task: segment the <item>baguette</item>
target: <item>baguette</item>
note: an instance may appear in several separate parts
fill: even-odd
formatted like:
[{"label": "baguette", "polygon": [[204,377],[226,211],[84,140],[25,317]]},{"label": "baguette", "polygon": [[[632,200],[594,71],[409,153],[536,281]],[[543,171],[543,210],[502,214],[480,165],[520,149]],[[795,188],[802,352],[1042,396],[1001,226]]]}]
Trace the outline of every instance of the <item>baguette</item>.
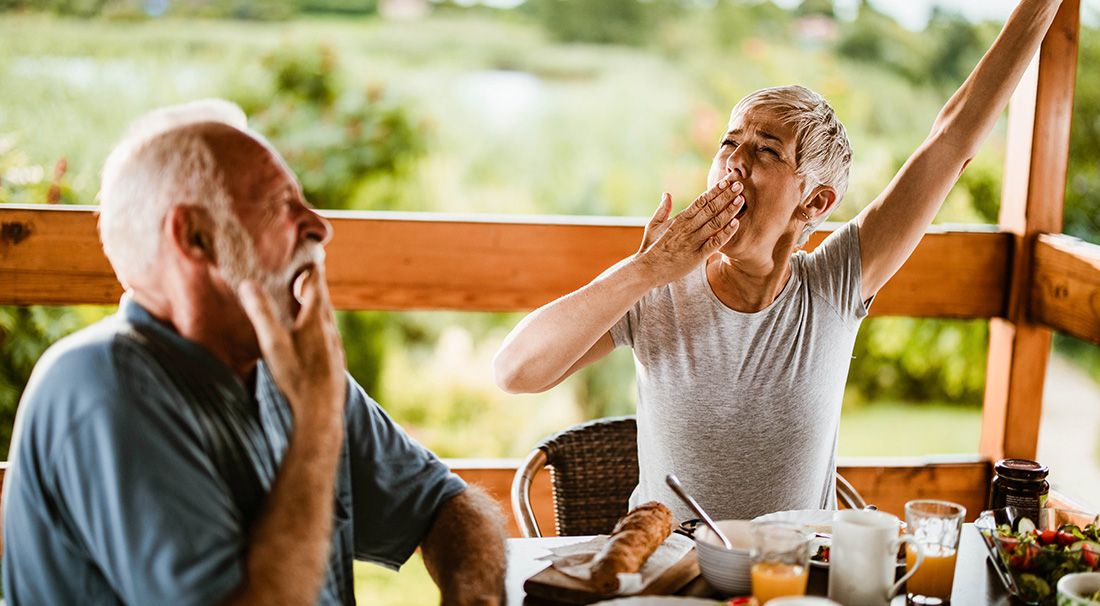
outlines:
[{"label": "baguette", "polygon": [[670,535],[672,524],[672,512],[664,505],[657,502],[649,502],[638,507],[619,520],[604,546],[595,557],[592,569],[592,583],[596,590],[604,594],[612,594],[619,589],[618,573],[635,573],[639,571],[650,556]]}]

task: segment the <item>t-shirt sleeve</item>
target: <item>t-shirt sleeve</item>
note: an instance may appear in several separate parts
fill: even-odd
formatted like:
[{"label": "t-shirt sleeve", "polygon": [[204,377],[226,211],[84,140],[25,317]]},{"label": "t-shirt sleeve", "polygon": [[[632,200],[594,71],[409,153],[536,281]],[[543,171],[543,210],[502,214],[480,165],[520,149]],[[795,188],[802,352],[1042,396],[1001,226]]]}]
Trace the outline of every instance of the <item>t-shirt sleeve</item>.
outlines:
[{"label": "t-shirt sleeve", "polygon": [[414,440],[398,425],[349,377],[350,392],[348,403],[348,439],[353,502],[354,545],[356,558],[373,562],[396,570],[411,556],[429,530],[439,506],[465,489],[466,484],[432,453]]},{"label": "t-shirt sleeve", "polygon": [[826,300],[845,321],[857,321],[866,317],[874,297],[867,301],[862,301],[861,290],[862,270],[860,252],[859,227],[853,219],[846,223],[831,234],[813,252],[806,256],[807,279],[816,294]]},{"label": "t-shirt sleeve", "polygon": [[121,601],[130,604],[210,604],[220,602],[242,582],[245,533],[238,512],[195,435],[173,412],[170,404],[155,402],[155,391],[134,389],[133,381],[141,376],[127,376],[104,355],[73,353],[53,362],[31,399],[50,399],[52,411],[82,411],[77,418],[59,420],[53,427],[65,425],[65,433],[44,457],[49,467],[47,477],[58,506],[61,521],[88,552]]},{"label": "t-shirt sleeve", "polygon": [[638,323],[640,308],[640,302],[633,305],[612,327],[610,331],[615,347],[633,347],[635,331]]}]

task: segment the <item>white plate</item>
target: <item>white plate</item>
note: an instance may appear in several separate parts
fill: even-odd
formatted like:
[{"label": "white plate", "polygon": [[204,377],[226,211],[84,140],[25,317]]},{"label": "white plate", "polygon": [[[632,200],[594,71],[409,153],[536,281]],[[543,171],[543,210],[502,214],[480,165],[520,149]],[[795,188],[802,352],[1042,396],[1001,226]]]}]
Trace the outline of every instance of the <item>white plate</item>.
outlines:
[{"label": "white plate", "polygon": [[719,606],[724,602],[713,600],[707,600],[698,598],[667,596],[638,596],[636,597],[627,597],[598,602],[595,606]]},{"label": "white plate", "polygon": [[836,512],[832,510],[791,510],[777,512],[760,516],[752,520],[758,522],[764,521],[785,522],[804,525],[814,532],[831,533],[833,517]]}]

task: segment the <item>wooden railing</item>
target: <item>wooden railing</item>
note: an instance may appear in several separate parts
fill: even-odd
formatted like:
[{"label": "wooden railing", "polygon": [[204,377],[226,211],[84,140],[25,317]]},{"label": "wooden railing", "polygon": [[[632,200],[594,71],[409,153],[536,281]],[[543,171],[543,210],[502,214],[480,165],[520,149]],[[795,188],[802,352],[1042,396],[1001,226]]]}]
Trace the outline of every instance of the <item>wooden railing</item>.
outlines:
[{"label": "wooden railing", "polygon": [[[1000,228],[930,231],[906,265],[878,296],[871,314],[959,318],[990,318],[991,336],[981,440],[977,457],[910,461],[845,461],[840,470],[867,499],[888,511],[899,512],[906,498],[939,497],[963,503],[973,515],[986,504],[991,460],[1003,456],[1034,457],[1051,331],[1057,329],[1100,345],[1100,248],[1056,234],[1061,230],[1070,123],[1076,70],[1080,9],[1079,0],[1065,0],[1037,60],[1012,101]],[[329,252],[329,277],[334,303],[344,309],[526,310],[575,289],[636,248],[641,236],[641,220],[513,217],[460,217],[424,214],[368,213],[327,213],[336,230]],[[0,207],[0,304],[116,304],[121,291],[97,241],[93,207]],[[505,506],[515,461],[455,461],[456,470],[470,481],[485,485]],[[535,513],[544,523],[552,516],[546,473],[534,486]],[[827,233],[818,233],[809,245],[816,246]]]},{"label": "wooden railing", "polygon": [[[447,310],[506,311],[531,309],[582,286],[612,264],[635,251],[643,233],[640,220],[606,219],[455,216],[432,214],[348,213],[323,212],[333,223],[334,237],[328,248],[327,268],[334,304],[340,309]],[[0,304],[116,304],[122,291],[100,247],[96,233],[94,207],[0,206]],[[872,314],[959,318],[985,318],[1004,315],[1012,244],[1011,235],[977,227],[972,231],[937,231],[926,236],[911,259],[875,300]],[[807,248],[814,248],[830,231],[827,227],[812,238]]]},{"label": "wooden railing", "polygon": [[[336,234],[329,250],[329,272],[334,300],[340,308],[509,310],[531,308],[576,288],[634,249],[641,235],[640,222],[627,220],[454,217],[434,215],[323,213],[333,221]],[[114,304],[121,291],[96,239],[94,207],[0,206],[0,304]],[[874,314],[966,318],[1004,318],[1007,313],[1008,273],[1015,260],[1012,235],[990,228],[966,230],[938,230],[925,236],[912,258],[882,292],[872,309]],[[976,514],[986,502],[990,471],[988,455],[948,459],[843,462],[842,471],[868,501],[898,513],[906,499],[921,496],[945,498],[959,502]],[[1042,323],[1100,343],[1100,306],[1089,307],[1081,301],[1100,301],[1100,248],[1062,236],[1043,236],[1035,265],[1036,300]],[[460,461],[454,466],[466,479],[483,485],[505,505],[516,461]],[[544,522],[553,518],[549,485],[544,473],[533,492],[536,514]],[[813,238],[809,247],[815,246],[828,234],[828,228]]]}]

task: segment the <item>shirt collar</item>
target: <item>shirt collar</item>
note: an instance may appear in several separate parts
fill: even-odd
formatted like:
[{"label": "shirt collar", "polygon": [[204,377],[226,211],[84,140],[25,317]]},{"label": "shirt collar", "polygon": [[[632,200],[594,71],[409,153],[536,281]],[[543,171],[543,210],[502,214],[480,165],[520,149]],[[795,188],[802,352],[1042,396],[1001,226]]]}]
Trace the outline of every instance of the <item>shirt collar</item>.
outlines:
[{"label": "shirt collar", "polygon": [[118,314],[122,319],[183,353],[189,364],[194,364],[194,372],[201,375],[206,380],[219,383],[236,393],[243,396],[250,391],[236,374],[230,368],[203,346],[182,336],[170,325],[159,320],[133,299],[129,292],[123,294],[119,304]]}]

